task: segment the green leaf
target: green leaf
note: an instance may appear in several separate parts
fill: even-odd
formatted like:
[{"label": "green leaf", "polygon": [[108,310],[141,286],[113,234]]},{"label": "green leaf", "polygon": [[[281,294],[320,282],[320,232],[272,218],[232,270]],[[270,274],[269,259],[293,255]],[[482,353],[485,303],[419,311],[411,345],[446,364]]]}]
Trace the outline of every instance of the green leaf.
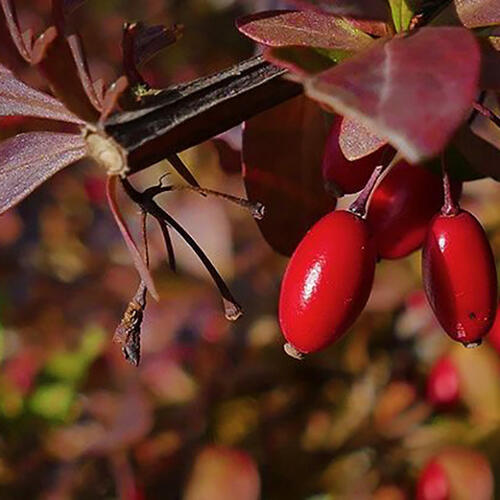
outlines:
[{"label": "green leaf", "polygon": [[29,407],[34,414],[49,420],[54,420],[63,421],[67,419],[73,403],[75,394],[71,386],[61,383],[49,384],[40,386],[32,396],[29,401]]},{"label": "green leaf", "polygon": [[411,20],[416,12],[416,0],[389,0],[393,22],[396,30],[398,32],[404,31],[408,29]]},{"label": "green leaf", "polygon": [[56,353],[49,359],[45,368],[45,372],[55,378],[66,381],[71,383],[75,383],[82,379],[85,374],[88,364],[87,357],[78,352],[69,352],[64,351]]}]

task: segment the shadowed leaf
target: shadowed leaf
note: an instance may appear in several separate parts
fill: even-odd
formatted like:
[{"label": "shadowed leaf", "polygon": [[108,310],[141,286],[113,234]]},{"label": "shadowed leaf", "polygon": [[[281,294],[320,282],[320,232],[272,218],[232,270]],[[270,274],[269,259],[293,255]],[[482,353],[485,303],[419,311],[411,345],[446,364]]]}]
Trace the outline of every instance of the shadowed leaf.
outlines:
[{"label": "shadowed leaf", "polygon": [[240,18],[237,22],[238,29],[252,39],[267,46],[279,47],[284,46],[304,46],[353,51],[361,50],[373,43],[373,39],[369,36],[355,27],[343,18],[325,15],[312,11],[268,11]]},{"label": "shadowed leaf", "polygon": [[319,73],[335,65],[335,62],[330,58],[322,54],[316,49],[312,47],[294,46],[288,46],[284,47],[274,47],[265,49],[263,54],[266,60],[278,66],[289,70],[293,73],[297,73],[306,76]]},{"label": "shadowed leaf", "polygon": [[257,222],[266,240],[274,250],[289,256],[307,231],[317,220],[335,207],[335,200],[324,191],[321,169],[322,158],[327,132],[327,128],[319,106],[305,97],[300,96],[257,116],[246,122],[243,137],[244,180],[249,199],[263,203],[266,208],[265,217]]},{"label": "shadowed leaf", "polygon": [[112,176],[108,178],[107,187],[107,193],[108,203],[116,223],[123,237],[137,271],[142,280],[145,284],[148,290],[155,300],[159,300],[159,296],[156,290],[153,279],[142,254],[138,248],[123,217],[117,202],[117,195],[116,193],[118,180],[118,176]]},{"label": "shadowed leaf", "polygon": [[472,132],[468,126],[462,126],[455,137],[454,142],[457,149],[476,171],[484,175],[491,177],[500,182],[500,150],[482,138]]},{"label": "shadowed leaf", "polygon": [[0,116],[24,116],[50,119],[79,124],[84,123],[77,116],[73,114],[61,103],[52,97],[36,90],[26,85],[15,77],[13,73],[5,67],[0,65]]},{"label": "shadowed leaf", "polygon": [[19,202],[50,177],[65,167],[77,161],[86,155],[86,146],[82,136],[73,134],[46,132],[32,132],[18,135],[1,143],[0,148],[0,214]]},{"label": "shadowed leaf", "polygon": [[500,6],[498,0],[453,0],[448,7],[433,20],[433,24],[458,24],[460,23],[469,28],[475,28],[500,24]]},{"label": "shadowed leaf", "polygon": [[410,162],[417,163],[436,155],[441,151],[470,111],[478,86],[480,59],[479,47],[474,37],[468,30],[461,28],[427,28],[421,29],[414,35],[379,44],[373,48],[323,73],[305,80],[306,93],[348,117],[364,124],[377,134],[388,139]]}]

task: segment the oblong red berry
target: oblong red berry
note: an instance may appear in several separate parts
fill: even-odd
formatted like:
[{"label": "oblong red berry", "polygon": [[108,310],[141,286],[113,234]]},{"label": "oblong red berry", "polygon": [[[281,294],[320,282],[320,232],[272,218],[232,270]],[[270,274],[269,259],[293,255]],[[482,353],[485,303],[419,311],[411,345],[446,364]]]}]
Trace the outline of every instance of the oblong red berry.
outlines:
[{"label": "oblong red berry", "polygon": [[[396,164],[382,180],[372,195],[367,213],[367,220],[373,232],[379,257],[386,259],[398,259],[408,255],[422,246],[428,225],[434,215],[439,212],[443,203],[443,184],[442,177],[419,165],[412,165],[403,160]],[[462,183],[458,181],[451,181],[453,200],[458,201],[461,193]]]},{"label": "oblong red berry", "polygon": [[481,225],[473,215],[461,209],[456,215],[438,215],[434,217],[429,227],[424,245],[422,261],[424,289],[429,302],[440,324],[449,336],[467,346],[477,345],[492,326],[495,317],[497,301],[497,281],[494,257],[486,235]]},{"label": "oblong red berry", "polygon": [[386,148],[382,148],[358,160],[350,161],[345,157],[339,145],[339,137],[342,120],[342,116],[335,116],[334,120],[328,135],[325,146],[322,164],[322,168],[323,176],[327,190],[337,196],[355,193],[361,190],[367,183],[376,166],[379,165]]},{"label": "oblong red berry", "polygon": [[290,259],[282,282],[279,306],[279,319],[282,330],[288,342],[300,353],[308,353],[322,349],[343,335],[356,319],[366,304],[372,287],[376,260],[375,247],[365,220],[348,211],[337,211],[326,215],[313,226],[303,239]]},{"label": "oblong red berry", "polygon": [[459,374],[457,368],[449,356],[442,356],[433,366],[427,380],[427,401],[432,405],[436,407],[446,409],[454,407],[460,401],[460,393]]},{"label": "oblong red berry", "polygon": [[438,462],[433,460],[428,463],[424,468],[421,473],[418,480],[416,498],[418,500],[449,500],[450,490],[449,482],[444,470]]}]

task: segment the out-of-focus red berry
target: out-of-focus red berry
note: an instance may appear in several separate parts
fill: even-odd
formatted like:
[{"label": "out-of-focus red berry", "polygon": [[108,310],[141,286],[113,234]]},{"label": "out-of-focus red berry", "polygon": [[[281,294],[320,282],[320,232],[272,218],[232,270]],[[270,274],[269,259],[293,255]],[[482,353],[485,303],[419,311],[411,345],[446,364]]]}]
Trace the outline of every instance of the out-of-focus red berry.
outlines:
[{"label": "out-of-focus red berry", "polygon": [[416,498],[418,500],[448,500],[450,497],[450,490],[448,480],[442,466],[436,461],[430,461],[425,467],[421,473],[418,480]]},{"label": "out-of-focus red berry", "polygon": [[458,371],[452,360],[447,356],[442,356],[433,366],[427,380],[427,401],[434,406],[442,409],[451,408],[457,404],[460,398],[459,375]]}]

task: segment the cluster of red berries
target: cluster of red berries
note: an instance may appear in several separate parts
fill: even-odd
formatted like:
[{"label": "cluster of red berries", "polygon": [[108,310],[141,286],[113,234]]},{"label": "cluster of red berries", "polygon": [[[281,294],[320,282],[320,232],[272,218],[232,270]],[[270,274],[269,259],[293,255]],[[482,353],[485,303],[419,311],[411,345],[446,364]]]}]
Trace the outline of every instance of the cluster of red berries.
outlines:
[{"label": "cluster of red berries", "polygon": [[337,194],[361,193],[348,210],[333,211],[317,222],[303,238],[289,261],[282,283],[279,307],[279,321],[287,341],[285,351],[296,357],[325,348],[343,335],[355,321],[365,306],[371,291],[377,259],[399,259],[423,246],[422,268],[424,288],[429,302],[439,322],[448,335],[468,347],[479,345],[492,326],[497,308],[497,281],[494,257],[486,235],[481,225],[472,214],[460,208],[457,203],[462,191],[461,182],[449,181],[447,174],[442,177],[423,166],[409,164],[403,160],[393,162],[386,176],[376,184],[385,163],[395,152],[388,146],[359,160],[347,161],[339,146],[340,121],[336,117],[327,141],[323,164],[323,172],[327,186]]}]

